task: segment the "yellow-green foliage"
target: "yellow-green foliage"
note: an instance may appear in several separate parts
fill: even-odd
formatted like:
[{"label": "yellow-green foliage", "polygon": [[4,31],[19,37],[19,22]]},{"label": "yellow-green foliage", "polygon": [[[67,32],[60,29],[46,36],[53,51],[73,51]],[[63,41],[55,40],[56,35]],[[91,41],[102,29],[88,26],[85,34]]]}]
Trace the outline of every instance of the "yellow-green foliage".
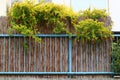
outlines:
[{"label": "yellow-green foliage", "polygon": [[[69,33],[69,30],[68,32],[66,28],[67,22],[67,20],[73,21],[74,22],[76,18],[74,18],[78,15],[72,11],[72,10],[67,7],[63,5],[53,4],[55,3],[48,3],[50,2],[46,3],[41,2],[37,4],[36,5],[33,1],[29,1],[25,0],[24,2],[15,2],[11,8],[9,13],[10,21],[12,27],[9,29],[12,33],[12,31],[17,31],[25,35],[33,36],[33,35],[38,33],[38,29],[42,28],[40,27],[46,25],[50,25],[50,27],[53,27],[53,32],[56,33],[63,33],[61,32]],[[25,28],[22,27],[24,26]]]},{"label": "yellow-green foliage", "polygon": [[83,11],[81,11],[79,12],[80,16],[85,18],[86,19],[91,19],[95,20],[104,19],[108,16],[109,16],[106,11],[105,9],[93,9],[89,8]]},{"label": "yellow-green foliage", "polygon": [[34,11],[34,7],[33,9],[34,5],[32,2],[27,2],[29,1],[25,2],[15,2],[12,7],[10,11],[10,15],[9,15],[11,18],[11,22],[16,23],[14,24],[19,24],[24,25],[30,28],[30,27],[33,28],[36,24],[36,19],[34,15],[35,14]]},{"label": "yellow-green foliage", "polygon": [[41,3],[39,6],[39,3],[36,7],[35,5],[35,9],[34,7],[36,15],[37,22],[39,25],[42,24],[41,26],[43,26],[43,24],[46,25],[44,24],[51,25],[50,27],[54,27],[53,30],[53,32],[58,33],[67,32],[66,28],[67,22],[66,21],[70,19],[71,21],[72,19],[72,21],[76,19],[75,17],[78,15],[76,14],[71,10],[67,7],[63,5],[60,5],[52,3]]},{"label": "yellow-green foliage", "polygon": [[79,24],[75,24],[76,33],[78,40],[79,38],[83,38],[85,39],[94,41],[104,39],[106,39],[112,36],[111,29],[110,31],[110,26],[104,26],[105,22],[104,24],[104,20],[108,17],[110,16],[106,13],[106,10],[100,9],[95,9],[91,10],[89,7],[87,10],[81,11],[79,13],[79,18],[81,18],[81,20],[77,23]]},{"label": "yellow-green foliage", "polygon": [[[46,27],[49,27],[54,30],[52,31],[55,33],[73,33],[69,31],[67,27],[69,24],[69,23],[74,27],[71,29],[75,29],[75,32],[77,36],[77,38],[81,38],[81,37],[85,38],[89,40],[94,40],[106,38],[111,36],[111,32],[108,28],[103,25],[104,23],[99,22],[99,19],[104,19],[108,16],[105,10],[101,10],[97,9],[91,10],[90,8],[86,10],[79,13],[81,15],[78,15],[78,13],[76,13],[71,9],[63,5],[60,5],[52,3],[45,3],[41,2],[37,4],[34,3],[34,1],[30,1],[26,0],[23,2],[18,2],[14,3],[10,10],[9,15],[8,15],[10,19],[11,26],[9,29],[9,31],[14,32],[16,31],[27,36],[29,36],[39,41],[39,39],[34,35],[40,33],[38,30],[40,30],[43,26],[45,30]],[[79,20],[79,19],[81,17],[85,19]]]},{"label": "yellow-green foliage", "polygon": [[28,36],[32,37],[38,41],[39,41],[41,40],[37,37],[35,37],[35,34],[39,33],[36,31],[39,29],[36,28],[37,24],[36,26],[37,23],[35,15],[34,6],[35,5],[34,2],[30,1],[32,2],[26,0],[23,2],[15,2],[12,6],[9,12],[8,17],[9,15],[9,20],[11,24],[11,27],[9,29],[10,32],[15,32],[16,31],[26,36]]},{"label": "yellow-green foliage", "polygon": [[94,21],[93,19],[88,19],[81,21],[75,26],[77,37],[78,38],[84,38],[85,39],[94,41],[108,38],[108,36],[109,38],[111,34],[109,29],[106,27],[105,27],[103,22]]}]

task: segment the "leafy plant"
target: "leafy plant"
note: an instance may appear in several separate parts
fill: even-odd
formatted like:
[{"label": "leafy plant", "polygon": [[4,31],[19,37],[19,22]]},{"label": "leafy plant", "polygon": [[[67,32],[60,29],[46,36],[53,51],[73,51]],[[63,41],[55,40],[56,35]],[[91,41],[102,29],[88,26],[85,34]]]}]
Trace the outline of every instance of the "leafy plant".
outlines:
[{"label": "leafy plant", "polygon": [[45,26],[44,27],[47,26],[45,27],[49,27],[53,28],[53,32],[56,33],[64,33],[62,32],[67,33],[68,32],[66,28],[67,24],[68,24],[67,21],[69,20],[73,21],[77,18],[74,17],[78,16],[71,10],[67,7],[63,5],[60,5],[52,3],[44,3],[40,4],[40,6],[38,3],[37,7],[36,5],[34,9],[35,9],[37,22],[40,26],[38,27],[42,27],[44,24]]},{"label": "leafy plant", "polygon": [[120,41],[117,43],[113,43],[112,46],[112,69],[113,69],[115,73],[120,73]]},{"label": "leafy plant", "polygon": [[89,8],[83,11],[80,11],[79,13],[81,17],[84,17],[84,19],[89,19],[98,20],[98,21],[102,19],[103,20],[107,17],[109,16],[106,11],[105,9],[93,9]]},{"label": "leafy plant", "polygon": [[[109,27],[105,27],[103,22],[98,21],[101,19],[105,19],[106,16],[108,16],[105,10],[100,10],[96,9],[92,10],[90,8],[87,10],[80,12],[80,15],[79,15],[67,7],[63,5],[60,5],[52,3],[43,3],[43,1],[37,4],[35,4],[34,0],[26,0],[23,2],[15,2],[11,8],[8,16],[10,21],[11,27],[9,27],[9,30],[12,34],[13,32],[18,33],[20,33],[26,36],[32,37],[33,38],[38,41],[39,43],[40,39],[34,35],[41,33],[40,32],[40,30],[48,28],[52,29],[53,33],[66,33],[71,35],[72,33],[77,35],[77,38],[81,38],[81,37],[85,39],[95,41],[101,39],[106,39],[109,37],[111,37],[111,32],[109,29]],[[70,31],[69,27],[72,27],[73,31]],[[85,18],[81,20],[78,19],[81,17]]]},{"label": "leafy plant", "polygon": [[103,22],[94,21],[93,19],[87,19],[82,21],[81,21],[77,24],[75,26],[76,34],[78,39],[81,38],[88,40],[94,41],[104,39],[108,39],[106,38],[111,37],[111,31],[107,28],[109,27],[105,27],[103,23]]},{"label": "leafy plant", "polygon": [[34,2],[25,0],[24,2],[15,2],[12,6],[9,12],[8,17],[9,15],[9,20],[11,24],[11,27],[9,29],[10,33],[15,32],[21,33],[22,34],[26,36],[29,36],[33,38],[39,42],[41,40],[39,38],[34,35],[40,32],[37,32],[38,28],[37,30],[36,23],[37,23],[36,18],[34,15],[35,15],[34,8],[33,9],[34,5]]},{"label": "leafy plant", "polygon": [[11,27],[9,29],[10,32],[15,32],[23,34],[26,36],[29,36],[38,40],[38,38],[34,36],[36,35],[34,34],[39,34],[40,32],[38,31],[42,28],[40,27],[50,27],[52,28],[54,33],[70,33],[68,29],[67,31],[66,25],[69,24],[67,21],[74,22],[76,18],[74,17],[78,16],[73,11],[66,7],[65,6],[52,3],[43,3],[43,1],[37,4],[36,5],[34,1],[25,0],[24,2],[15,2],[11,8],[9,12],[9,20],[11,24]]}]

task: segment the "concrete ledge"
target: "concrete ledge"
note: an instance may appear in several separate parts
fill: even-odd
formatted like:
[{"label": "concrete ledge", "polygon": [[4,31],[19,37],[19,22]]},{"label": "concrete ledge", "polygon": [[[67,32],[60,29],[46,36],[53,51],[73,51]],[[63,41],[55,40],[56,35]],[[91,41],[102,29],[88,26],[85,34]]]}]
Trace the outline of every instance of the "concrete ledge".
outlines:
[{"label": "concrete ledge", "polygon": [[38,78],[24,77],[11,77],[13,78],[9,77],[11,78],[7,77],[0,77],[0,80],[118,80],[120,79],[108,78],[75,78],[77,79],[71,78],[73,79],[67,78]]},{"label": "concrete ledge", "polygon": [[114,76],[115,79],[120,79],[120,76]]}]

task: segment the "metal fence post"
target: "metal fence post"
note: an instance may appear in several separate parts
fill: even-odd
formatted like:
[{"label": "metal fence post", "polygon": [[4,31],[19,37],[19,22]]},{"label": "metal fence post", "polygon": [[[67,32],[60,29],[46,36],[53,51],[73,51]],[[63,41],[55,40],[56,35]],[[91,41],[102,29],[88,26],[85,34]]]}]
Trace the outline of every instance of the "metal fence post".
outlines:
[{"label": "metal fence post", "polygon": [[68,55],[69,63],[69,78],[72,78],[71,71],[72,73],[72,37],[70,37],[69,40],[69,55],[68,53],[69,57]]}]

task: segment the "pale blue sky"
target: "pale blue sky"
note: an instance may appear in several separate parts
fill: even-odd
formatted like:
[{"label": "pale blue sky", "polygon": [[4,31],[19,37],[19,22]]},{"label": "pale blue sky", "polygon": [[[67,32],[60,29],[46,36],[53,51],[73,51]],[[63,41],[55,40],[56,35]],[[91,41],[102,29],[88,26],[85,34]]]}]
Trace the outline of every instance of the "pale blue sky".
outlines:
[{"label": "pale blue sky", "polygon": [[[108,10],[108,0],[71,0],[72,2],[72,8],[76,11],[87,9],[89,7],[93,8],[104,9]],[[120,31],[120,0],[109,0],[109,12],[111,17],[113,21],[113,26],[112,30],[115,31]],[[64,4],[68,6],[70,6],[70,0],[53,0],[53,2],[60,4],[60,3]]]},{"label": "pale blue sky", "polygon": [[[87,9],[89,7],[103,9],[107,9],[107,4],[108,6],[107,1],[109,0],[71,0],[72,2],[72,8],[76,11]],[[68,6],[70,6],[70,0],[54,0],[52,1],[59,4],[60,3],[64,4]]]},{"label": "pale blue sky", "polygon": [[96,8],[103,9],[107,9],[107,0],[72,0],[72,6],[75,11],[81,10],[82,9],[83,10],[89,8],[87,7]]}]

